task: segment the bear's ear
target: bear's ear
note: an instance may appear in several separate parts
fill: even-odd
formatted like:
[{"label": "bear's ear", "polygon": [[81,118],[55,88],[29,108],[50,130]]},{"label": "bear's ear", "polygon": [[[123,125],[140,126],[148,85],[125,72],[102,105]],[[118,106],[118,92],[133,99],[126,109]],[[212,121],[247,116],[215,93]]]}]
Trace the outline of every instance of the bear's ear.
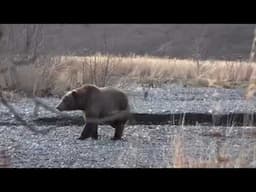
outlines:
[{"label": "bear's ear", "polygon": [[72,91],[71,93],[74,98],[77,98],[78,95],[76,91]]}]

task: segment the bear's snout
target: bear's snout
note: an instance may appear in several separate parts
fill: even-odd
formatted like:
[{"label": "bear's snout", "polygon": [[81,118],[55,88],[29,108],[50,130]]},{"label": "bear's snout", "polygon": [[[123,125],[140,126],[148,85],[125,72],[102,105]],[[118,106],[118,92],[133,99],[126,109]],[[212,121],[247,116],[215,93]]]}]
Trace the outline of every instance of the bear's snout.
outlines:
[{"label": "bear's snout", "polygon": [[57,105],[56,108],[57,110],[62,111],[64,110],[62,108],[61,105]]}]

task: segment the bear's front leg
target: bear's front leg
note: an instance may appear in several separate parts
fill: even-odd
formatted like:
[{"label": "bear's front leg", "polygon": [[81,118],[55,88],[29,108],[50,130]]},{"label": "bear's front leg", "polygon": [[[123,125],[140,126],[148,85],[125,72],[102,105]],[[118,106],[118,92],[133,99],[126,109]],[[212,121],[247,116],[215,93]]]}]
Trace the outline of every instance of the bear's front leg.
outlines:
[{"label": "bear's front leg", "polygon": [[79,136],[79,140],[84,140],[90,137],[94,138],[92,139],[97,139],[98,137],[97,131],[98,125],[93,123],[87,123],[84,128],[82,132],[80,138]]},{"label": "bear's front leg", "polygon": [[84,128],[79,138],[77,139],[82,140],[89,138],[91,135],[91,129],[89,124],[86,124],[84,127]]}]

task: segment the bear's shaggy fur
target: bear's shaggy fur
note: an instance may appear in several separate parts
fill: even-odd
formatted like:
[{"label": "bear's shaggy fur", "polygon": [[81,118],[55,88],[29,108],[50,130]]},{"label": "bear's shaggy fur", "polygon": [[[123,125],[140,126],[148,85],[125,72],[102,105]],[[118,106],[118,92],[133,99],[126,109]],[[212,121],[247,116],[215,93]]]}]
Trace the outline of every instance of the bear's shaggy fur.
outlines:
[{"label": "bear's shaggy fur", "polygon": [[[81,110],[85,113],[86,119],[92,118],[95,119],[99,119],[103,118],[110,117],[115,114],[119,114],[121,111],[125,111],[129,113],[129,106],[128,99],[125,93],[118,89],[109,87],[104,87],[100,88],[90,84],[86,84],[79,88],[70,91],[63,96],[60,102],[56,107],[59,111],[64,111]],[[121,139],[123,132],[125,123],[126,123],[130,115],[124,115],[110,120],[106,123],[110,125],[115,129],[115,133],[112,139],[117,140]],[[98,139],[98,123],[92,122],[87,122],[79,138],[82,140],[91,137],[94,139]]]}]

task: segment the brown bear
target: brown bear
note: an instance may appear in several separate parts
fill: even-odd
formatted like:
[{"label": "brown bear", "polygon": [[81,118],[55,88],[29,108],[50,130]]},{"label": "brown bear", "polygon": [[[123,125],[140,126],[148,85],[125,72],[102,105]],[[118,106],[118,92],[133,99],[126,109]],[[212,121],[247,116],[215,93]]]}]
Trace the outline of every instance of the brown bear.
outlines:
[{"label": "brown bear", "polygon": [[[90,122],[89,119],[96,119],[113,118],[105,121],[105,123],[112,126],[115,130],[114,136],[111,140],[120,140],[122,136],[125,124],[128,120],[130,112],[128,98],[125,93],[118,89],[109,87],[97,87],[94,85],[86,84],[81,87],[72,90],[66,93],[62,98],[60,103],[56,107],[57,110],[62,111],[81,110],[83,111],[87,121],[79,139],[83,140],[90,137],[94,139],[98,139],[98,122]],[[124,111],[126,113],[120,113]],[[125,114],[123,115],[118,115],[119,114]]]}]

